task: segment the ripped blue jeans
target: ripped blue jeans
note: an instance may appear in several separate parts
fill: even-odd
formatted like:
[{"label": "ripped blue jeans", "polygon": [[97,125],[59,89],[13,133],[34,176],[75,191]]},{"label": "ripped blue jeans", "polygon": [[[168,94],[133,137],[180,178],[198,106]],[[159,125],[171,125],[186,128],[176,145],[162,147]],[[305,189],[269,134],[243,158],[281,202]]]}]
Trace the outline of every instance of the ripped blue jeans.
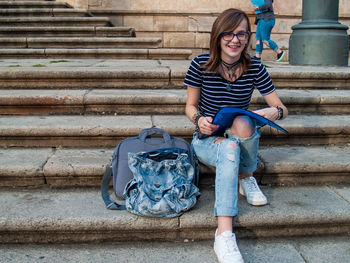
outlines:
[{"label": "ripped blue jeans", "polygon": [[215,197],[214,216],[236,216],[238,213],[237,203],[238,199],[238,173],[253,173],[257,168],[258,162],[258,158],[257,158],[260,134],[258,126],[251,137],[245,138],[239,138],[233,135],[229,128],[225,132],[227,139],[215,144],[215,141],[222,137],[216,136],[212,136],[202,139],[198,139],[196,134],[193,136],[192,145],[196,155],[200,162],[204,164],[216,167],[215,190]]},{"label": "ripped blue jeans", "polygon": [[256,44],[256,53],[257,53],[261,54],[263,50],[263,42],[266,41],[271,49],[275,51],[278,49],[278,45],[272,40],[270,39],[271,33],[272,30],[275,24],[275,19],[267,21],[264,21],[264,19],[259,19],[256,31],[256,40],[260,42]]}]

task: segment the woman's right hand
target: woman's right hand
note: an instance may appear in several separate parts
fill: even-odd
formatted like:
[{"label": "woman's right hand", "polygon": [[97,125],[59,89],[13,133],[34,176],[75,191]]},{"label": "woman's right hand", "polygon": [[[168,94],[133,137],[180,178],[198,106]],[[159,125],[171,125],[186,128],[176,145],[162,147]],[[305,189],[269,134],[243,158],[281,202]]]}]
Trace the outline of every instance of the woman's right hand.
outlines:
[{"label": "woman's right hand", "polygon": [[210,135],[219,128],[219,125],[216,125],[212,124],[213,119],[211,118],[213,117],[200,117],[198,121],[198,126],[202,134]]}]

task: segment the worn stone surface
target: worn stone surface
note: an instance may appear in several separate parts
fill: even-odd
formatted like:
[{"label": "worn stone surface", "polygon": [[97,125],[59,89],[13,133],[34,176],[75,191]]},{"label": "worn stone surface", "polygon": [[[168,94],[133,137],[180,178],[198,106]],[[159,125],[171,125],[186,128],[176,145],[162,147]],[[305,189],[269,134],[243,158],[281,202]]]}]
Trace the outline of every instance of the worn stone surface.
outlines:
[{"label": "worn stone surface", "polygon": [[12,149],[0,148],[0,187],[14,187],[18,186],[22,187],[27,186],[32,186],[36,187],[44,185],[45,181],[43,172],[43,168],[47,161],[53,153],[53,149]]},{"label": "worn stone surface", "polygon": [[1,105],[29,105],[33,104],[38,105],[74,105],[78,104],[82,105],[84,101],[84,95],[89,92],[86,90],[32,90],[25,90],[27,91],[19,90],[0,90],[0,101]]},{"label": "worn stone surface", "polygon": [[[182,242],[149,242],[145,243],[137,242],[109,243],[102,246],[94,244],[68,245],[4,245],[0,246],[0,260],[5,263],[17,261],[18,262],[29,263],[39,261],[55,262],[59,259],[69,263],[92,262],[122,262],[139,263],[145,260],[157,263],[179,262],[210,263],[216,261],[216,256],[213,250],[213,241],[194,242],[190,240]],[[238,244],[241,252],[246,263],[254,263],[258,261],[260,263],[278,263],[282,262],[291,263],[304,263],[306,258],[311,263],[327,262],[338,263],[342,263],[346,261],[350,255],[348,248],[349,237],[343,236],[339,237],[332,236],[328,237],[296,238],[285,238],[271,239],[267,238],[253,239],[238,239]]]},{"label": "worn stone surface", "polygon": [[[143,0],[134,0],[130,1],[122,0],[101,0],[98,2],[95,0],[67,0],[67,2],[76,7],[80,7],[84,8],[89,4],[92,9],[113,9],[133,11],[137,10],[142,11],[146,10],[159,11],[178,11],[176,12],[192,11],[220,12],[228,8],[233,7],[241,9],[248,12],[253,11],[253,7],[250,1],[231,0],[229,1],[197,1],[197,0],[189,2],[184,0],[180,1],[158,0],[147,1]],[[288,2],[281,0],[274,0],[274,10],[277,15],[300,16],[302,12],[302,0],[297,0],[292,2]],[[346,1],[348,0],[339,0],[339,15],[342,17],[347,17],[350,13],[350,8]]]},{"label": "worn stone surface", "polygon": [[129,90],[118,91],[108,90],[93,90],[85,95],[85,103],[88,104],[145,104],[157,105],[158,104],[180,104],[184,105],[186,97],[186,90],[180,90],[172,89],[164,91],[160,90],[129,89]]},{"label": "worn stone surface", "polygon": [[317,262],[321,263],[334,262],[346,262],[350,256],[350,250],[349,246],[350,242],[350,236],[341,238],[338,242],[331,238],[319,239],[315,239],[313,242],[307,239],[303,239],[298,242],[295,249],[298,249],[303,256],[304,259],[308,262]]},{"label": "worn stone surface", "polygon": [[[47,146],[56,146],[58,145],[69,146],[72,139],[86,141],[82,146],[103,146],[98,142],[101,140],[127,137],[137,134],[140,130],[154,126],[167,130],[171,135],[187,138],[191,138],[194,130],[193,124],[187,119],[185,115],[138,115],[132,116],[126,115],[108,116],[93,116],[89,115],[81,116],[0,116],[0,134],[3,145],[7,145],[6,140],[11,146],[13,142],[17,146],[30,146],[29,141],[21,141],[25,137],[41,141]],[[332,115],[328,116],[324,115],[291,115],[286,119],[277,123],[287,130],[289,134],[285,134],[269,126],[264,126],[261,130],[262,136],[262,145],[267,145],[271,144],[278,145],[319,145],[334,144],[341,145],[348,142],[350,131],[350,117],[347,115]],[[61,144],[57,144],[59,136]],[[51,141],[44,141],[49,137]],[[87,139],[93,139],[90,143]]]},{"label": "worn stone surface", "polygon": [[[201,189],[202,194],[197,205],[179,218],[163,219],[140,217],[124,211],[112,211],[105,208],[98,190],[84,190],[80,189],[62,190],[43,190],[2,190],[0,194],[4,197],[0,201],[0,222],[1,242],[38,242],[42,243],[55,242],[123,241],[133,240],[137,238],[141,240],[187,240],[211,239],[216,226],[216,221],[213,215],[213,189],[209,190]],[[262,187],[269,201],[269,205],[262,207],[254,207],[247,204],[245,199],[241,195],[239,201],[239,214],[234,223],[239,237],[288,236],[347,233],[349,229],[350,216],[348,212],[350,204],[328,187],[306,187],[272,188]],[[343,190],[349,192],[349,187]]]},{"label": "worn stone surface", "polygon": [[39,117],[32,116],[22,117],[24,116],[0,117],[0,127],[5,127],[0,130],[1,141],[2,146],[38,147],[59,147],[63,146],[70,147],[103,147],[116,145],[120,140],[130,136],[136,136],[142,129],[152,127],[152,122],[150,116],[133,116],[134,123],[130,127],[130,116],[56,116],[43,116]]},{"label": "worn stone surface", "polygon": [[[164,37],[163,40],[165,49],[175,44],[168,40],[169,32],[173,34],[183,34],[187,36],[191,33],[193,34],[205,32],[210,33],[214,21],[220,12],[231,7],[242,9],[248,14],[252,27],[252,33],[256,32],[256,27],[254,24],[255,16],[253,7],[250,1],[243,1],[234,0],[226,2],[191,1],[191,3],[180,1],[173,2],[165,1],[137,1],[139,0],[130,1],[127,7],[123,1],[117,9],[110,6],[116,5],[115,1],[105,0],[99,5],[90,9],[93,14],[108,16],[114,21],[121,17],[123,18],[120,25],[134,27],[136,31],[146,36],[155,32],[163,33]],[[289,39],[293,26],[301,22],[302,6],[302,0],[295,1],[288,3],[281,1],[274,1],[274,9],[276,17],[276,23],[272,32],[272,38],[278,45],[281,48],[288,51],[289,47]],[[339,1],[339,9],[340,23],[350,26],[349,12],[349,8],[344,0]],[[263,54],[263,59],[269,61],[274,61],[277,54],[265,47]],[[191,44],[188,40],[186,47],[191,49],[195,53],[194,49],[199,47],[196,42]],[[252,48],[255,49],[255,41],[253,41]],[[283,60],[288,61],[287,54]]]},{"label": "worn stone surface", "polygon": [[89,149],[73,149],[57,150],[48,160],[43,170],[47,184],[54,187],[71,186],[75,185],[96,186],[101,183],[105,168],[109,163],[112,157],[113,149],[96,149],[93,148]]},{"label": "worn stone surface", "polygon": [[188,30],[188,18],[182,15],[170,17],[168,16],[163,16],[159,15],[161,16],[155,16],[153,20],[153,31],[158,31],[179,32],[183,32]]},{"label": "worn stone surface", "polygon": [[[70,58],[63,62],[59,59],[25,59],[21,60],[11,59],[3,59],[0,64],[0,88],[69,88],[67,87],[77,88],[85,87],[94,88],[129,87],[165,87],[170,85],[174,85],[178,87],[183,87],[183,81],[191,61],[187,60],[152,60],[110,59],[106,60],[102,59],[78,59]],[[346,67],[312,67],[298,66],[294,67],[286,63],[276,63],[266,62],[267,69],[271,76],[275,85],[279,88],[294,88],[323,89],[335,88],[342,89],[349,89],[350,68]],[[149,51],[159,55],[162,50],[156,49]],[[174,52],[169,54],[177,55]],[[35,67],[40,64],[42,67]]]},{"label": "worn stone surface", "polygon": [[[330,230],[338,232],[343,226],[346,232],[349,226],[345,218],[349,217],[348,209],[350,204],[341,198],[337,193],[326,187],[283,187],[275,188],[261,187],[267,197],[269,204],[262,207],[255,207],[247,204],[244,197],[240,196],[238,206],[239,214],[235,221],[234,225],[240,237],[275,236],[290,235],[323,234]],[[182,235],[184,238],[191,234],[198,233],[203,238],[209,238],[211,230],[215,229],[216,225],[216,221],[213,217],[214,197],[213,192],[203,192],[196,208],[183,215],[180,222],[181,229],[189,229],[189,233],[183,231]],[[348,192],[350,187],[345,187],[344,191]],[[330,222],[337,222],[337,225],[331,225]],[[259,226],[259,222],[264,222],[263,226]]]},{"label": "worn stone surface", "polygon": [[[19,192],[9,191],[2,192],[2,195],[7,197],[1,200],[0,232],[9,234],[3,237],[1,242],[17,242],[21,239],[26,242],[37,242],[41,243],[62,242],[67,242],[112,241],[121,241],[126,238],[130,237],[132,239],[139,236],[146,240],[151,239],[157,236],[162,239],[166,239],[170,240],[175,237],[173,231],[176,231],[178,227],[178,218],[160,220],[156,218],[152,218],[140,217],[124,211],[114,211],[106,209],[98,190],[76,190],[56,191],[45,189],[33,191],[25,190]],[[169,236],[162,238],[164,231],[169,232]],[[151,233],[147,237],[147,232]]]},{"label": "worn stone surface", "polygon": [[18,35],[30,37],[37,36],[57,36],[55,37],[62,36],[113,36],[130,37],[134,35],[134,29],[129,27],[96,27],[92,26],[76,27],[73,26],[71,27],[43,26],[39,27],[19,26],[17,27],[4,27],[0,28],[0,36],[17,37]]},{"label": "worn stone surface", "polygon": [[342,186],[338,185],[340,186],[331,186],[332,190],[336,192],[339,195],[345,200],[350,203],[350,194],[348,190],[348,187],[346,186]]},{"label": "worn stone surface", "polygon": [[[51,134],[51,136],[126,136],[137,133],[144,128],[148,128],[152,126],[152,124],[149,116],[96,116],[69,116],[59,117],[61,116],[21,117],[1,117],[0,125],[2,127],[0,134],[5,135],[19,136],[23,135],[30,136],[47,136]],[[131,117],[135,121],[129,122]]]},{"label": "worn stone surface", "polygon": [[180,136],[180,134],[188,136],[192,136],[194,130],[194,126],[192,122],[190,122],[187,118],[182,115],[177,115],[173,116],[167,115],[160,115],[156,116],[153,116],[152,121],[153,119],[153,124],[157,127],[164,129],[166,129],[169,133],[174,135],[175,136]]},{"label": "worn stone surface", "polygon": [[166,32],[165,34],[164,32],[164,37],[163,41],[164,43],[164,47],[175,48],[182,48],[195,47],[195,34],[191,32],[185,33],[178,33]]},{"label": "worn stone surface", "polygon": [[151,48],[158,48],[160,44],[161,40],[160,38],[146,38],[114,37],[90,37],[92,38],[86,37],[31,37],[26,39],[28,49],[29,48],[68,48],[76,48],[74,49],[83,48],[100,48],[104,49],[109,48],[140,48],[144,49]]},{"label": "worn stone surface", "polygon": [[135,17],[131,16],[125,16],[123,20],[123,24],[122,25],[124,26],[132,24],[136,31],[136,27],[137,29],[137,33],[138,31],[143,32],[150,32],[154,31],[154,17],[152,16],[145,16],[139,15],[136,20]]},{"label": "worn stone surface", "polygon": [[[350,164],[349,160],[350,152],[350,148],[342,146],[338,147],[321,146],[302,148],[294,147],[290,146],[287,150],[286,147],[275,147],[271,150],[266,148],[260,149],[260,155],[262,160],[265,164],[265,172],[270,173],[284,173],[289,174],[297,172],[298,174],[311,173],[339,173],[341,172],[350,173]],[[280,160],[277,164],[276,160]],[[332,163],[328,161],[332,159]],[[295,167],[299,167],[296,170]],[[311,158],[313,156],[316,158]]]},{"label": "worn stone surface", "polygon": [[209,49],[210,34],[206,33],[197,33],[195,36],[195,47],[198,48],[205,48]]},{"label": "worn stone surface", "polygon": [[[2,148],[3,161],[0,167],[2,178],[0,186],[25,186],[31,183],[33,177],[37,178],[41,183],[35,186],[44,184],[44,179],[49,186],[59,187],[78,186],[82,187],[93,186],[99,186],[105,165],[109,162],[115,144],[111,144],[109,148],[79,148],[73,149],[65,148],[54,151],[48,148],[44,149],[11,149]],[[308,184],[319,185],[326,183],[341,184],[350,182],[348,157],[349,147],[279,147],[275,146],[273,147],[260,147],[259,154],[259,167],[256,173],[256,177],[264,183],[275,185],[306,185]],[[214,185],[214,177],[215,169],[201,165],[201,185]],[[19,167],[18,163],[22,163],[22,159],[27,160],[30,165],[36,164],[32,160],[40,161],[38,165],[31,169],[24,165]],[[336,188],[339,194],[344,194],[343,198],[349,201],[350,197],[346,196],[346,192],[340,186]],[[50,154],[41,156],[46,152]],[[317,155],[320,158],[313,158]],[[6,160],[10,158],[11,162]],[[30,159],[26,158],[30,155]]]}]

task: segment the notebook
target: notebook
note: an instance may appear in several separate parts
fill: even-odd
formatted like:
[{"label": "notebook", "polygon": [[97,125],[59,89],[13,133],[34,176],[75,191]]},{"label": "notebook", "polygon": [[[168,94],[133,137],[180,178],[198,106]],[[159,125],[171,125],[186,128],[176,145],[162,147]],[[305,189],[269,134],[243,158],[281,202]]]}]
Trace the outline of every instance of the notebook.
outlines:
[{"label": "notebook", "polygon": [[[262,6],[265,2],[265,0],[251,0],[252,4],[255,6]],[[255,10],[256,14],[262,13],[268,11],[266,10],[261,10],[263,11],[256,10],[256,12]]]},{"label": "notebook", "polygon": [[265,2],[265,0],[251,0],[252,4],[255,6],[260,6],[264,4]]},{"label": "notebook", "polygon": [[271,121],[266,118],[255,113],[251,111],[238,108],[230,107],[224,107],[219,110],[216,114],[213,120],[213,124],[218,125],[219,125],[219,129],[214,132],[210,135],[216,135],[223,134],[227,128],[231,127],[234,119],[237,115],[246,115],[250,117],[255,120],[257,125],[259,126],[270,125],[270,126],[279,130],[285,133],[289,132],[283,128],[275,123],[276,122]]}]

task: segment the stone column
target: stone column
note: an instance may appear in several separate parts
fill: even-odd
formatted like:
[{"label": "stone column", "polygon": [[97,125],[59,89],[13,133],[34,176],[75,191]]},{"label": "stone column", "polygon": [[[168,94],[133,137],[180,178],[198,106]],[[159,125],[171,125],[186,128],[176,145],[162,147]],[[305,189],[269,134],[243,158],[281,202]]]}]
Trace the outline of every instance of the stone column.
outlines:
[{"label": "stone column", "polygon": [[292,27],[293,32],[290,37],[289,44],[289,62],[293,65],[323,65],[344,66],[348,66],[349,44],[349,39],[347,33],[348,26],[338,23],[339,0],[303,0],[302,11],[302,22]]}]

